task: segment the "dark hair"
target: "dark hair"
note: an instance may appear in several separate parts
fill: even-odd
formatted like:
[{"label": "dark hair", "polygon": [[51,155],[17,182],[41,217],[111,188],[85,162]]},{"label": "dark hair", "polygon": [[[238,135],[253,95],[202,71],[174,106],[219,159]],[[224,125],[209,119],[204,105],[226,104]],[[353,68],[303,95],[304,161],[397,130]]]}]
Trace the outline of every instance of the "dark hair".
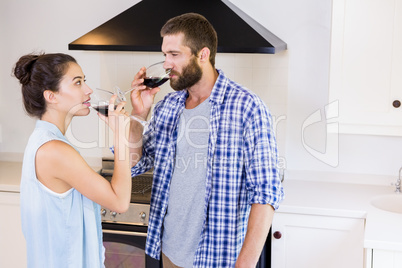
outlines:
[{"label": "dark hair", "polygon": [[26,112],[31,116],[41,118],[46,110],[46,104],[43,93],[46,90],[50,90],[54,92],[58,92],[60,83],[67,70],[69,63],[77,63],[75,59],[69,55],[60,53],[50,54],[40,53],[38,54],[30,54],[22,56],[17,62],[13,70],[14,76],[20,81],[22,88],[23,101]]},{"label": "dark hair", "polygon": [[195,56],[202,48],[207,47],[210,51],[210,55],[209,59],[212,66],[215,66],[215,58],[217,50],[217,34],[214,28],[208,20],[203,16],[199,14],[195,13],[187,13],[174,17],[167,21],[160,31],[161,37],[163,37],[166,35],[173,35],[181,33],[185,34],[184,35],[184,45],[188,46],[191,50]]}]

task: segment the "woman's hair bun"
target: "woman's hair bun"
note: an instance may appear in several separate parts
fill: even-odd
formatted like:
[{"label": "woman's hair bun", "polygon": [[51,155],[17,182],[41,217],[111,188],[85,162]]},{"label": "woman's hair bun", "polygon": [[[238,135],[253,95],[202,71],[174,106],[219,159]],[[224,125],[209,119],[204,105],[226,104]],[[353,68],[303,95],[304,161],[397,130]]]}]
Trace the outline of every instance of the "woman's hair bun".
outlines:
[{"label": "woman's hair bun", "polygon": [[14,73],[15,77],[19,80],[22,85],[26,85],[29,84],[33,67],[35,63],[41,55],[37,54],[29,54],[21,57],[16,64],[14,69]]}]

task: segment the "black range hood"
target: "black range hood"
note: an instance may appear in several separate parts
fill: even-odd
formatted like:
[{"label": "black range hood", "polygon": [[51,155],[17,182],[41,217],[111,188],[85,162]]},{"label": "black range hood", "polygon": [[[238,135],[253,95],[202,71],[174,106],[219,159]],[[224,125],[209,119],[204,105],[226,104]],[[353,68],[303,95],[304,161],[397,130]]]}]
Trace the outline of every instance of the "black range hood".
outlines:
[{"label": "black range hood", "polygon": [[119,51],[161,51],[162,38],[160,36],[160,30],[167,20],[173,17],[184,13],[191,12],[199,13],[207,18],[214,27],[217,32],[218,38],[218,52],[237,53],[261,53],[274,54],[286,49],[287,44],[277,37],[249,16],[243,12],[227,0],[143,0],[130,8],[69,44],[69,50]]}]

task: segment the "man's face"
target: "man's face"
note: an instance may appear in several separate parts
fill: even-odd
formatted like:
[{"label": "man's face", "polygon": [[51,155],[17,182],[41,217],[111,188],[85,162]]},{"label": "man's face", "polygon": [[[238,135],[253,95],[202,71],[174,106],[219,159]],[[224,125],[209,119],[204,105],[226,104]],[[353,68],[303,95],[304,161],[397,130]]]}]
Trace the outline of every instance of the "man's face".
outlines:
[{"label": "man's face", "polygon": [[191,87],[195,85],[201,79],[202,75],[202,70],[198,62],[198,58],[192,54],[190,48],[184,45],[183,44],[183,34],[179,34],[175,35],[168,35],[163,38],[162,50],[166,57],[165,62],[165,68],[171,68],[172,70],[170,74],[170,84],[173,89],[178,91],[186,89]]},{"label": "man's face", "polygon": [[171,74],[175,75],[175,77],[170,79],[170,84],[173,89],[177,91],[183,90],[189,88],[190,88],[196,84],[201,79],[202,75],[202,70],[200,66],[198,65],[197,58],[193,55],[188,64],[182,68],[182,70],[180,73],[175,71],[174,68],[171,73]]}]

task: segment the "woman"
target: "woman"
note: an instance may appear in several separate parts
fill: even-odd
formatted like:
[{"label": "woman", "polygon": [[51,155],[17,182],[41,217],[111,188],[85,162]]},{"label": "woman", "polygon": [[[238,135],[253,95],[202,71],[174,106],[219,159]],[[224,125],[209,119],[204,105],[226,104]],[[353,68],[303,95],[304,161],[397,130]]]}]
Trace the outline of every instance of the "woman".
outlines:
[{"label": "woman", "polygon": [[71,121],[74,116],[85,116],[89,114],[90,98],[92,91],[85,82],[85,76],[74,58],[67,54],[30,54],[21,57],[15,65],[14,74],[21,84],[24,105],[27,113],[39,119],[25,149],[21,183],[21,207],[22,227],[27,246],[28,267],[104,267],[104,250],[102,240],[100,205],[120,213],[125,212],[129,206],[131,191],[131,179],[127,141],[129,128],[123,107],[124,101],[114,106],[116,96],[111,97],[108,117],[99,114],[114,133],[115,167],[112,179],[110,183],[91,168],[64,135]]}]

